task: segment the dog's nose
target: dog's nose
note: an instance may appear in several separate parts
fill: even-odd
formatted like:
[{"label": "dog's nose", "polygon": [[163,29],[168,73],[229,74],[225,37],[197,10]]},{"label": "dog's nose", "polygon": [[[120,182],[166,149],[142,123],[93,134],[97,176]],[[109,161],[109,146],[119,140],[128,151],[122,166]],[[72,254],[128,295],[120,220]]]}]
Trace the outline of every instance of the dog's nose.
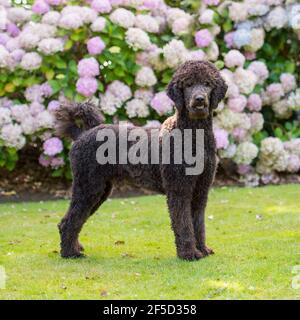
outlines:
[{"label": "dog's nose", "polygon": [[204,103],[205,99],[202,95],[198,95],[200,96],[196,96],[195,99],[196,102],[201,105],[202,104]]}]

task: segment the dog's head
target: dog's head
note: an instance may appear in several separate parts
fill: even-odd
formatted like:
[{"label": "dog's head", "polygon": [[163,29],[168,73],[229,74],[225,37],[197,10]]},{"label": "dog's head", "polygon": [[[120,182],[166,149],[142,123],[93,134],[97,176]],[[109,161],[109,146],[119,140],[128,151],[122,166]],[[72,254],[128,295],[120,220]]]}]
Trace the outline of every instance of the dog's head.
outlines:
[{"label": "dog's head", "polygon": [[216,67],[211,62],[197,61],[187,61],[178,68],[167,88],[167,94],[174,102],[177,109],[181,111],[185,108],[188,114],[191,119],[203,119],[207,118],[213,109],[217,108],[218,104],[225,96],[227,90],[227,86]]}]

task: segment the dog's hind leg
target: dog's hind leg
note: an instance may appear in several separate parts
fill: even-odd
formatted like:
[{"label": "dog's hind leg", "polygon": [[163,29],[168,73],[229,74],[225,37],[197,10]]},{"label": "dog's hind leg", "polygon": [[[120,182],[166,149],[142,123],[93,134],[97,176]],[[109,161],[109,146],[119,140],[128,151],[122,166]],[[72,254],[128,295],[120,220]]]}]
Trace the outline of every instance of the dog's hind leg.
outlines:
[{"label": "dog's hind leg", "polygon": [[82,187],[83,184],[74,183],[72,199],[67,213],[59,225],[59,229],[61,238],[61,257],[72,258],[83,256],[81,252],[83,249],[78,240],[79,234],[83,225],[87,220],[99,207],[107,198],[111,190],[111,185],[100,181],[99,185],[94,185],[92,189],[86,186],[85,190]]},{"label": "dog's hind leg", "polygon": [[[101,197],[100,195],[96,203],[91,210],[89,217],[94,214],[103,203],[104,202],[105,202],[111,193],[112,189],[112,184],[109,182],[107,182],[104,191],[104,193]],[[80,251],[84,251],[84,248],[81,243],[77,240],[78,243],[77,244]]]}]

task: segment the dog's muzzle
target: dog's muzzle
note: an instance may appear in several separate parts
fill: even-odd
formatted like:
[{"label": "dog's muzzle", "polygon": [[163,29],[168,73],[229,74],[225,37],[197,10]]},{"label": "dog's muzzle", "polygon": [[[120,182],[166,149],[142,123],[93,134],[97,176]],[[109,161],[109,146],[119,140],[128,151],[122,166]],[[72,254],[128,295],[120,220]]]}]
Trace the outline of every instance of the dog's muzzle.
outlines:
[{"label": "dog's muzzle", "polygon": [[189,114],[191,119],[204,119],[208,117],[209,113],[209,104],[208,99],[206,96],[202,95],[199,95],[194,98],[193,99],[189,109]]}]

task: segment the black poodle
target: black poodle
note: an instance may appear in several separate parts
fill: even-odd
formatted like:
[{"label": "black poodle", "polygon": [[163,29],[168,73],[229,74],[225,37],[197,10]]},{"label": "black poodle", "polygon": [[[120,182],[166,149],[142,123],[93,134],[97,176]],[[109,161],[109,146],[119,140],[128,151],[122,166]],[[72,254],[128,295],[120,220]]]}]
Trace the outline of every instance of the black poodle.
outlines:
[{"label": "black poodle", "polygon": [[[105,128],[110,128],[118,135],[121,128],[117,125],[105,125],[101,115],[91,103],[61,106],[56,113],[57,131],[60,136],[69,137],[74,141],[70,154],[71,165],[73,173],[73,180],[72,197],[69,209],[59,225],[61,240],[61,257],[81,257],[83,249],[78,240],[79,234],[83,225],[88,219],[108,197],[115,183],[131,183],[137,186],[161,193],[166,194],[178,257],[188,260],[200,259],[214,252],[205,245],[205,219],[204,214],[209,190],[214,178],[216,167],[216,151],[212,125],[213,111],[226,94],[227,86],[213,63],[196,61],[188,61],[178,68],[167,88],[167,94],[175,102],[176,112],[163,123],[160,130],[161,136],[175,129],[192,129],[192,150],[196,149],[196,142],[194,138],[197,129],[204,129],[204,169],[202,173],[197,175],[187,175],[185,169],[189,165],[183,161],[182,165],[174,162],[174,148],[170,148],[171,164],[158,163],[160,164],[113,164],[109,163],[100,164],[96,160],[96,152],[102,142],[97,141],[97,133]],[[116,141],[118,151],[119,137]]]}]

